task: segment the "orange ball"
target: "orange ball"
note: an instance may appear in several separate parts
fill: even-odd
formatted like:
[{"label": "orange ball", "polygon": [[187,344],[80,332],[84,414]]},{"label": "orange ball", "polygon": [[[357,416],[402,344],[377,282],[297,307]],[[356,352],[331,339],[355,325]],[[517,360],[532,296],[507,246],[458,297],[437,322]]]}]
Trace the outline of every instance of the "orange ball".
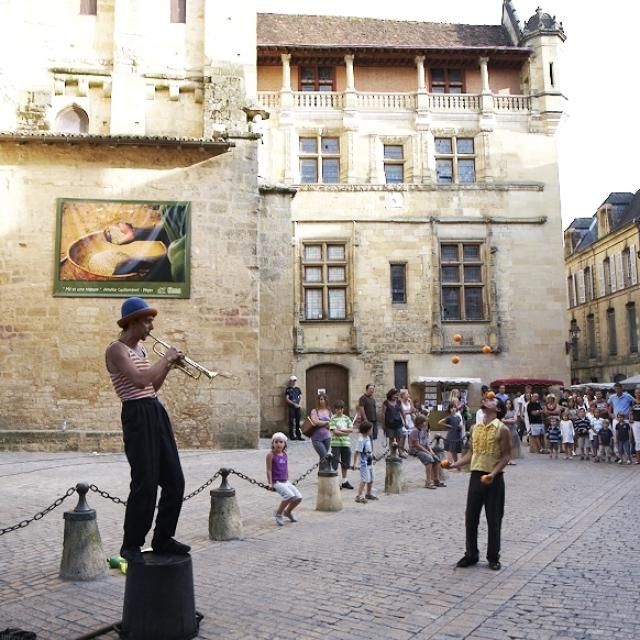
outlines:
[{"label": "orange ball", "polygon": [[481,482],[485,484],[489,484],[492,482],[492,478],[490,475],[486,474],[480,477]]},{"label": "orange ball", "polygon": [[486,398],[489,399],[493,399],[497,396],[496,395],[493,391],[490,391],[486,393]]},{"label": "orange ball", "polygon": [[455,334],[453,337],[453,341],[457,343],[460,343],[462,339],[462,336],[459,334]]},{"label": "orange ball", "polygon": [[440,462],[442,468],[447,469],[450,467],[450,461],[447,459],[443,460]]},{"label": "orange ball", "polygon": [[487,354],[492,352],[492,348],[488,345],[484,345],[482,349],[483,353]]},{"label": "orange ball", "polygon": [[451,358],[451,362],[455,365],[459,363],[460,362],[460,358],[458,356],[454,356]]}]

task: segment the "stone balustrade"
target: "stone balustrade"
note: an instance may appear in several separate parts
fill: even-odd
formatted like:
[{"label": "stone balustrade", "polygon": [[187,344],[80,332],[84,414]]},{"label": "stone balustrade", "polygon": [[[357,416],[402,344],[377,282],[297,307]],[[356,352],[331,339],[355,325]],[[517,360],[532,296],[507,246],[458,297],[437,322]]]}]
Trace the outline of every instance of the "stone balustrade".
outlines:
[{"label": "stone balustrade", "polygon": [[[355,92],[355,107],[361,111],[380,111],[389,112],[398,111],[415,112],[418,105],[418,94],[407,92],[386,93],[378,92]],[[479,113],[482,109],[482,96],[478,94],[427,94],[426,104],[429,111],[438,112],[458,112]],[[344,92],[291,92],[293,108],[297,110],[340,110],[345,108],[346,101]],[[531,109],[531,97],[527,95],[499,95],[495,94],[491,96],[495,110],[499,112],[529,113]],[[263,91],[258,93],[258,100],[267,110],[278,111],[281,107],[281,91]]]}]

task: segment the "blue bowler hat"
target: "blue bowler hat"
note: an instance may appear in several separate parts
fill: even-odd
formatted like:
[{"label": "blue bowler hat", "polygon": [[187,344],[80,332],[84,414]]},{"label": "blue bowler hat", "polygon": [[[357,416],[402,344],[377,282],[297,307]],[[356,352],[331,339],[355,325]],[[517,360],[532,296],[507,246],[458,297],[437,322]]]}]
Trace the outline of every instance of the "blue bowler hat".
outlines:
[{"label": "blue bowler hat", "polygon": [[149,306],[144,299],[137,297],[131,297],[124,301],[121,308],[121,317],[116,323],[122,328],[131,322],[139,318],[147,316],[157,316],[157,310]]}]

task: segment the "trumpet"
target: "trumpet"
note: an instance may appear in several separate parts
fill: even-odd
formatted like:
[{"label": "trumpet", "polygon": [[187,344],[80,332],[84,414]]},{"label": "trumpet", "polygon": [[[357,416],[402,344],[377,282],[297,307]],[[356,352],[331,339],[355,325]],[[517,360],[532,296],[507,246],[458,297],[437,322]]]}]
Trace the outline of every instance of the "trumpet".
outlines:
[{"label": "trumpet", "polygon": [[[230,378],[234,376],[229,373],[221,371],[214,371],[210,370],[191,359],[186,356],[180,360],[175,362],[175,366],[188,376],[197,379],[203,374],[211,380],[218,376],[226,378]],[[153,351],[159,356],[163,357],[171,346],[165,342],[157,338],[151,334],[148,335],[154,340]]]}]

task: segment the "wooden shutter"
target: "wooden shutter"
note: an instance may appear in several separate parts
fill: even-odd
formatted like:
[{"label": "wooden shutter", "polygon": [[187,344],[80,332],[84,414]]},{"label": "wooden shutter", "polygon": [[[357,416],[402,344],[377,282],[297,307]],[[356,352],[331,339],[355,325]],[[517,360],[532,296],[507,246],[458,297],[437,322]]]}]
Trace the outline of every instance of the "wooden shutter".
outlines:
[{"label": "wooden shutter", "polygon": [[586,300],[585,295],[585,289],[584,270],[582,269],[576,273],[577,285],[577,290],[576,288],[577,293],[578,303],[581,304],[585,303]]},{"label": "wooden shutter", "polygon": [[574,287],[574,277],[570,274],[567,280],[568,298],[569,308],[575,306]]},{"label": "wooden shutter", "polygon": [[609,272],[610,288],[610,292],[613,293],[616,291],[616,277],[615,258],[615,254],[609,258]]},{"label": "wooden shutter", "polygon": [[637,260],[637,249],[636,245],[631,245],[630,249],[629,260],[630,284],[635,286],[638,282],[638,276],[636,258]]},{"label": "wooden shutter", "polygon": [[625,287],[625,283],[623,263],[622,253],[620,252],[615,255],[615,266],[617,285],[617,289],[620,290]]},{"label": "wooden shutter", "polygon": [[604,262],[598,262],[597,265],[597,271],[598,285],[599,297],[602,297],[606,295],[605,275],[604,266]]}]

